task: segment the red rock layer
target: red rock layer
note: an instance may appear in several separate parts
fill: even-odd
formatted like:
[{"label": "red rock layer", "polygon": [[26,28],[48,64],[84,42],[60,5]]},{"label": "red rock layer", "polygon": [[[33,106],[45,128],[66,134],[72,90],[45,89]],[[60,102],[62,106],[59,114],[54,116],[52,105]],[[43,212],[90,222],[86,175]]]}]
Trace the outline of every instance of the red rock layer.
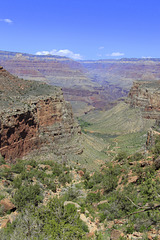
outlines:
[{"label": "red rock layer", "polygon": [[49,144],[51,147],[53,143],[58,143],[63,140],[65,142],[69,141],[74,134],[78,134],[79,129],[75,126],[72,111],[70,105],[64,101],[62,94],[61,96],[51,96],[46,98],[38,99],[37,102],[33,102],[28,105],[28,109],[23,108],[17,110],[13,112],[9,111],[2,113],[0,118],[0,152],[4,158],[13,161],[16,157],[21,157],[28,153],[32,150],[41,148],[44,144]]}]

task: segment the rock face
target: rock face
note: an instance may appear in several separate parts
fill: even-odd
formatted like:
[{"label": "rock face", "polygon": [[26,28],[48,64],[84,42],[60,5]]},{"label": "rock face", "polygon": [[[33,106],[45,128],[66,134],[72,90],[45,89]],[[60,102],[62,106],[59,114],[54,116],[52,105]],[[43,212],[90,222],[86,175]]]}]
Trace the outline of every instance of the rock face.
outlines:
[{"label": "rock face", "polygon": [[138,81],[134,82],[132,87],[129,93],[127,101],[132,107],[139,107],[142,111],[142,117],[144,118],[151,119],[155,119],[155,125],[149,129],[148,133],[147,134],[147,139],[146,144],[147,148],[152,148],[155,144],[156,138],[160,136],[160,81]]},{"label": "rock face", "polygon": [[156,119],[156,120],[160,119],[160,81],[138,81],[134,82],[132,87],[129,93],[127,102],[131,105],[131,106],[136,107],[136,106],[141,108],[143,115],[144,118]]},{"label": "rock face", "polygon": [[[2,105],[7,106],[7,108],[2,106],[1,110],[0,121],[0,152],[5,159],[13,161],[16,157],[21,157],[35,149],[40,149],[45,145],[46,145],[56,152],[61,152],[60,146],[70,141],[74,137],[81,133],[79,127],[74,121],[72,110],[70,104],[65,101],[64,100],[62,92],[59,88],[50,87],[49,90],[47,85],[41,84],[37,84],[38,93],[30,91],[25,91],[29,83],[29,89],[32,85],[31,81],[28,82],[21,79],[15,78],[2,68],[0,70],[0,81],[2,77],[4,83],[6,78],[6,90],[11,84],[13,92],[13,98],[11,94],[9,98],[4,90],[2,85],[0,85],[0,89],[2,93],[2,99],[5,99],[5,101],[1,101]],[[19,95],[16,91],[17,89],[14,85],[15,81],[22,84],[26,84],[26,88]],[[47,88],[48,93],[44,94],[46,90],[45,87]],[[5,71],[5,77],[3,76]],[[15,91],[16,93],[16,99],[15,96]]]}]

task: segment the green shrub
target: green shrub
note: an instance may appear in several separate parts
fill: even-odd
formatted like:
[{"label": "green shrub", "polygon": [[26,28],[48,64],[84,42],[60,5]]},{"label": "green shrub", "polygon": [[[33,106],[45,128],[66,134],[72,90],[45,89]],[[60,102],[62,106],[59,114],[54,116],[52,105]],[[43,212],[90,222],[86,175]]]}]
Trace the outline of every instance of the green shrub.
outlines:
[{"label": "green shrub", "polygon": [[34,168],[36,168],[38,164],[39,163],[35,160],[30,160],[26,162],[25,161],[25,165],[30,165]]},{"label": "green shrub", "polygon": [[0,200],[4,199],[6,197],[4,195],[0,194]]},{"label": "green shrub", "polygon": [[72,178],[71,178],[69,173],[64,174],[66,173],[61,173],[58,178],[59,182],[63,185],[67,184],[65,183],[70,183],[72,180]]},{"label": "green shrub", "polygon": [[87,189],[91,189],[95,186],[95,182],[94,182],[93,178],[90,178],[88,181],[87,178],[84,182],[85,188]]},{"label": "green shrub", "polygon": [[57,163],[56,162],[53,168],[53,174],[54,176],[58,176],[63,173],[63,166]]},{"label": "green shrub", "polygon": [[160,154],[160,138],[158,135],[155,140],[155,145],[152,150],[152,151],[155,155],[155,157],[158,157]]},{"label": "green shrub", "polygon": [[24,208],[27,204],[31,203],[35,205],[39,205],[37,204],[42,201],[42,199],[40,187],[38,184],[33,185],[29,184],[30,185],[25,184],[25,185],[20,186],[20,188],[16,190],[14,197],[13,196],[14,202],[15,204],[18,209],[20,209]]},{"label": "green shrub", "polygon": [[138,161],[142,159],[143,158],[143,154],[139,152],[137,152],[131,156],[129,160],[132,161]]},{"label": "green shrub", "polygon": [[50,235],[52,238],[50,239],[85,239],[85,231],[87,231],[87,227],[83,225],[86,225],[81,220],[76,208],[73,204],[69,204],[65,206],[64,207],[64,202],[60,199],[54,198],[48,203],[47,208],[48,206],[48,211],[43,211],[40,212],[41,216],[41,220],[43,218],[43,214],[45,214],[44,218],[45,220],[44,230],[46,233],[46,235]]},{"label": "green shrub", "polygon": [[48,178],[44,180],[44,184],[46,184],[48,189],[53,190],[51,191],[56,192],[56,184],[55,184],[53,179],[50,179]]},{"label": "green shrub", "polygon": [[13,187],[16,188],[20,188],[20,187],[22,184],[22,178],[20,176],[16,176],[18,177],[14,178],[13,183]]},{"label": "green shrub", "polygon": [[0,153],[0,165],[7,163],[5,161],[5,160],[1,155]]},{"label": "green shrub", "polygon": [[87,194],[86,201],[86,202],[90,204],[95,202],[99,202],[101,198],[99,190],[97,193],[92,193],[92,192]]},{"label": "green shrub", "polygon": [[16,164],[12,166],[12,170],[14,173],[18,173],[18,174],[25,170],[25,162],[22,160],[18,160]]},{"label": "green shrub", "polygon": [[96,184],[101,183],[103,179],[103,177],[102,173],[98,172],[94,172],[96,173],[94,174],[92,180],[93,178],[94,184]]},{"label": "green shrub", "polygon": [[133,233],[135,229],[134,228],[134,224],[133,223],[129,223],[126,228],[126,233],[128,234],[132,234]]},{"label": "green shrub", "polygon": [[1,179],[2,177],[8,180],[13,181],[13,173],[11,169],[4,167],[1,171],[0,176],[1,174]]},{"label": "green shrub", "polygon": [[66,201],[72,201],[76,199],[80,196],[81,192],[80,190],[75,188],[76,187],[69,187],[65,193],[63,197]]},{"label": "green shrub", "polygon": [[122,151],[118,153],[115,159],[116,160],[121,161],[126,159],[127,157],[127,156],[126,152]]},{"label": "green shrub", "polygon": [[112,191],[117,187],[118,181],[118,177],[120,173],[120,167],[118,165],[114,166],[112,164],[108,164],[107,168],[104,169],[102,173],[103,173],[103,178],[102,185],[103,189],[104,187],[105,193],[108,193]]}]

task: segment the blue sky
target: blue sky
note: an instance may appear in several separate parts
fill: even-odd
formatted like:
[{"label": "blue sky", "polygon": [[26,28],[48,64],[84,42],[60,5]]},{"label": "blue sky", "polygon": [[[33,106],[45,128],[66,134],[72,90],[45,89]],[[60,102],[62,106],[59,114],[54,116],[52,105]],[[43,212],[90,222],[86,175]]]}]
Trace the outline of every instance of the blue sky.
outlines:
[{"label": "blue sky", "polygon": [[34,54],[54,54],[65,55],[77,59],[106,59],[110,58],[115,59],[125,57],[160,57],[160,0],[44,0],[6,0],[0,2],[0,50],[23,52]]}]

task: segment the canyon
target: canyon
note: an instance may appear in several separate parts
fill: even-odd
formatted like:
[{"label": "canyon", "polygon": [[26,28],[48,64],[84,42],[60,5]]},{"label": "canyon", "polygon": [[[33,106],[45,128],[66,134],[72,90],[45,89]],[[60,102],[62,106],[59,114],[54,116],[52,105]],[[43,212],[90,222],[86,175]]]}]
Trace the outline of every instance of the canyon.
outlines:
[{"label": "canyon", "polygon": [[[62,87],[64,95],[65,100],[70,101],[73,107],[73,110],[76,115],[82,111],[82,114],[89,111],[94,108],[95,109],[100,109],[104,110],[109,109],[115,104],[114,102],[119,98],[126,96],[129,90],[129,87],[126,88],[127,84],[127,79],[123,80],[124,84],[119,84],[117,79],[116,72],[113,77],[113,72],[108,76],[111,69],[110,65],[118,65],[120,69],[122,68],[121,63],[119,66],[119,62],[113,60],[113,63],[101,61],[97,63],[93,61],[92,66],[84,61],[78,62],[68,58],[64,57],[48,55],[44,56],[33,55],[29,54],[0,51],[0,64],[11,73],[14,75],[27,80],[36,80],[48,83],[48,84]],[[83,105],[83,108],[80,106]]]},{"label": "canyon", "polygon": [[[77,62],[65,57],[46,55],[48,56],[40,56],[28,54],[16,53],[0,51],[0,63],[8,69],[12,74],[0,66],[0,99],[1,103],[0,108],[1,113],[0,130],[0,152],[4,158],[11,161],[18,157],[22,157],[36,149],[46,152],[51,151],[57,156],[62,156],[66,157],[67,152],[79,154],[83,152],[83,147],[79,142],[79,138],[81,131],[79,126],[74,119],[74,116],[83,116],[92,110],[105,111],[100,116],[106,116],[105,110],[110,109],[116,105],[119,98],[124,101],[123,97],[128,96],[125,102],[133,108],[140,107],[142,114],[142,118],[159,120],[159,82],[160,76],[159,69],[160,59],[129,59],[113,60],[83,61]],[[105,125],[103,118],[98,126]],[[95,114],[96,119],[102,118]],[[141,81],[134,81],[138,79],[139,77]],[[69,100],[71,104],[65,101]],[[148,77],[150,81],[146,80]],[[57,87],[53,86],[54,83]]]},{"label": "canyon", "polygon": [[[3,158],[0,157],[1,183],[0,185],[1,195],[0,207],[1,211],[0,223],[1,233],[4,234],[3,229],[10,222],[13,229],[20,229],[23,234],[27,218],[32,220],[33,208],[27,213],[27,203],[33,203],[35,211],[34,216],[41,216],[33,219],[41,223],[44,218],[40,234],[42,234],[46,223],[45,238],[48,233],[48,224],[55,218],[53,213],[60,210],[59,202],[64,210],[69,205],[68,217],[72,220],[71,213],[75,212],[83,222],[88,228],[84,234],[87,238],[91,236],[104,236],[104,239],[124,237],[137,239],[148,236],[148,239],[154,239],[160,236],[159,225],[159,191],[160,167],[155,150],[156,136],[160,136],[160,81],[158,73],[159,60],[148,60],[141,62],[137,60],[104,61],[85,66],[86,62],[75,63],[72,72],[70,65],[72,61],[62,57],[54,56],[57,62],[57,69],[62,64],[56,79],[56,70],[53,66],[53,56],[41,56],[42,60],[34,60],[35,56],[21,55],[16,56],[19,60],[13,60],[11,55],[6,54],[3,66],[8,62],[12,74],[0,66],[0,152]],[[79,120],[82,130],[73,115],[71,104],[76,115],[81,111],[81,116]],[[11,207],[13,212],[9,214],[3,207],[6,203],[10,204],[14,201]],[[54,86],[51,77],[53,73],[58,86]],[[48,215],[49,207],[56,203],[58,208],[53,207]],[[153,64],[154,74],[150,72],[150,64]],[[10,237],[15,239],[15,232],[11,231]],[[131,219],[131,224],[128,219],[136,213],[136,218]],[[34,70],[39,64],[41,73]],[[42,75],[43,66],[48,67]],[[52,231],[56,230],[55,225],[51,225]],[[57,224],[59,225],[64,222],[64,218]],[[74,235],[78,230],[73,228]],[[137,81],[139,73],[141,80]],[[62,69],[65,61],[66,68]],[[25,224],[21,225],[24,217]],[[25,212],[21,216],[21,209]],[[29,78],[23,81],[22,77]],[[143,71],[148,71],[143,76]],[[83,228],[78,224],[78,229]],[[150,214],[152,210],[153,220]],[[19,238],[19,230],[16,234]],[[106,70],[108,64],[110,69]],[[39,81],[33,81],[36,74],[35,79]],[[69,99],[70,103],[65,100]],[[124,98],[129,93],[128,97]]]},{"label": "canyon", "polygon": [[107,110],[114,106],[119,98],[126,97],[132,85],[135,80],[160,80],[160,59],[145,58],[139,59],[134,58],[130,59],[104,60],[98,60],[92,61],[88,60],[78,61],[73,60],[66,57],[50,55],[36,55],[14,52],[0,51],[0,64],[7,70],[14,75],[27,80],[35,80],[47,83],[48,84],[62,87],[65,100],[69,101],[72,105],[75,116],[79,116],[90,111],[90,110],[95,109]]}]

